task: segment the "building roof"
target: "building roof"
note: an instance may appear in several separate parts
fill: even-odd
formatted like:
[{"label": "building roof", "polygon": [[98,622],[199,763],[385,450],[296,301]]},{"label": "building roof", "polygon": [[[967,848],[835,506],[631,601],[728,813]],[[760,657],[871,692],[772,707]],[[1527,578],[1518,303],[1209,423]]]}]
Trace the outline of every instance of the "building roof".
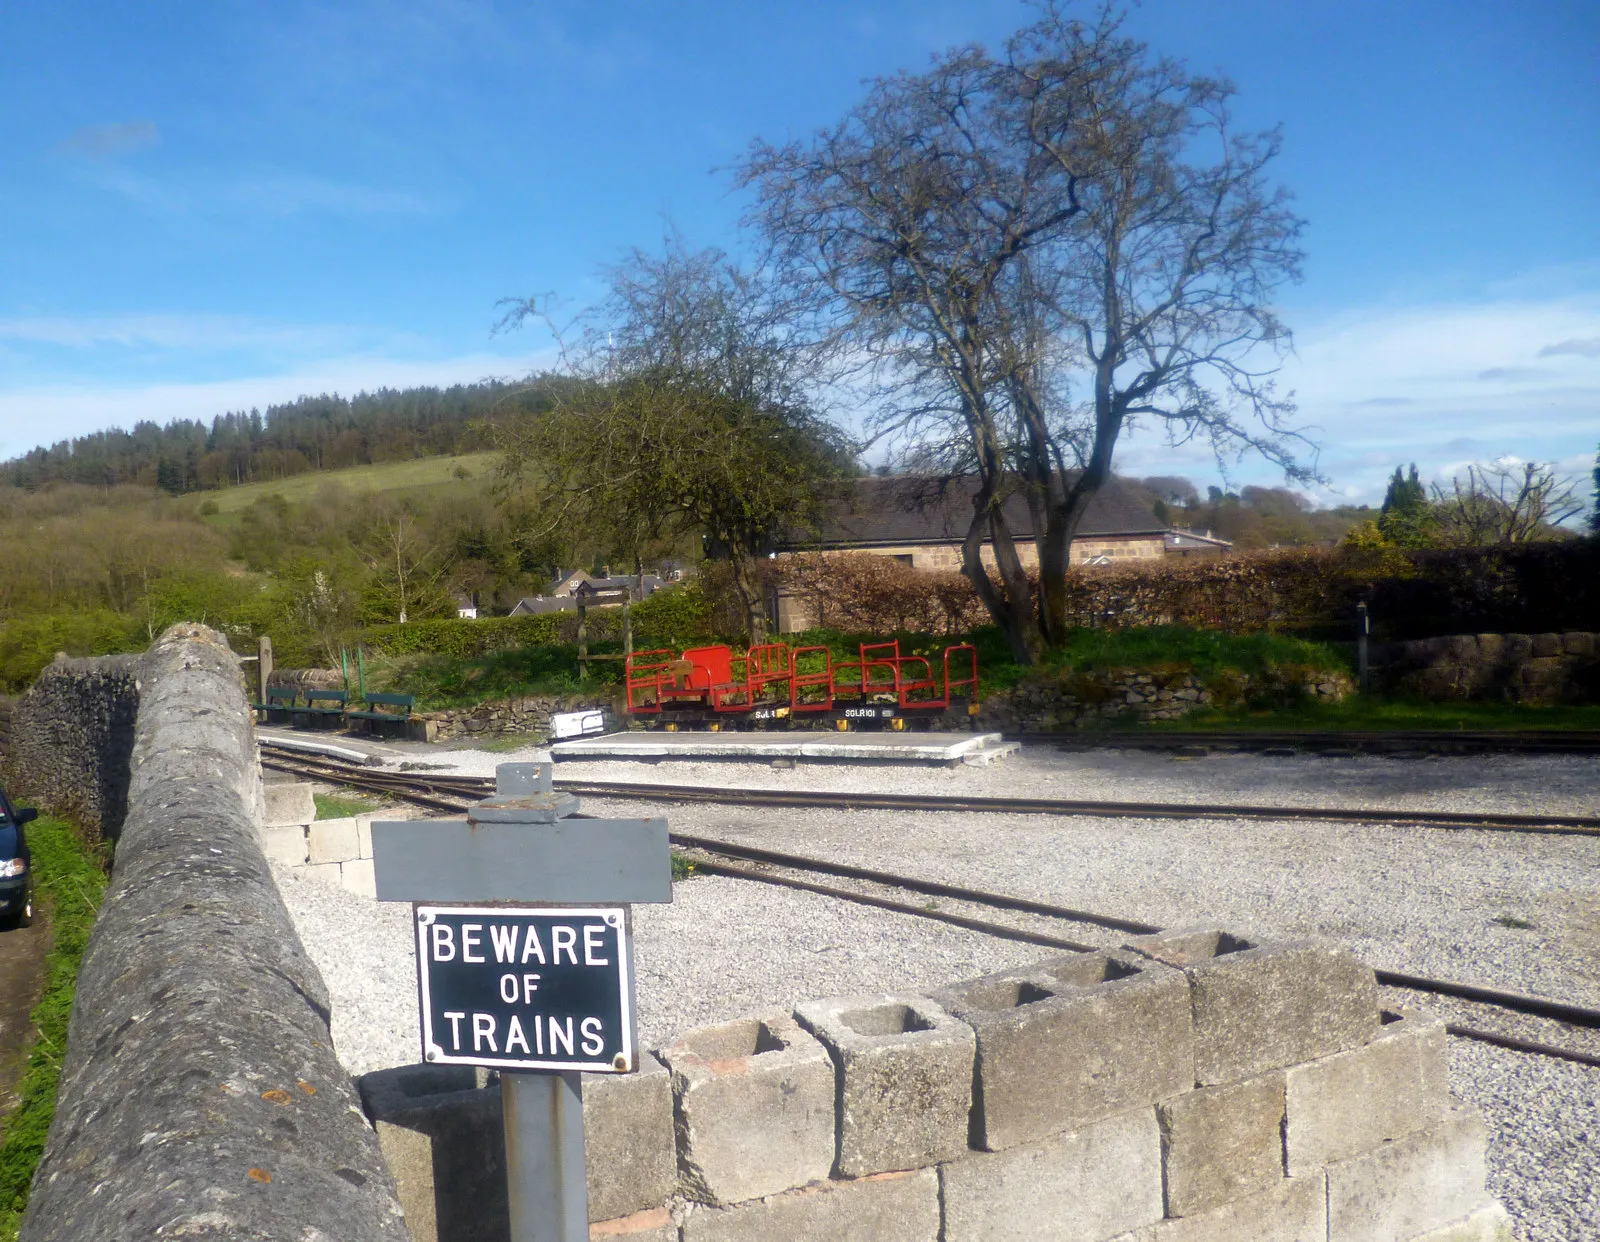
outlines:
[{"label": "building roof", "polygon": [[[896,545],[959,543],[964,540],[970,522],[977,481],[971,477],[943,480],[919,477],[896,476],[858,479],[848,507],[832,517],[814,538],[792,537],[779,543],[782,550],[865,548]],[[1112,478],[1093,496],[1074,538],[1165,534],[1170,526],[1158,520],[1148,504],[1120,480]],[[1005,502],[1004,512],[1014,537],[1025,539],[1033,537],[1033,523],[1024,497],[1015,494]]]}]

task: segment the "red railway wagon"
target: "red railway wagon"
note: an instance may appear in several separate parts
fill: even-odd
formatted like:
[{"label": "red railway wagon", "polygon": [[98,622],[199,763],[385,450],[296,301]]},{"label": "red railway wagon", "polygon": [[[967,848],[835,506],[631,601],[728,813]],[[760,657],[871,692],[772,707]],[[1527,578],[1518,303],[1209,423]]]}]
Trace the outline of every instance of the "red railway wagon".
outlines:
[{"label": "red railway wagon", "polygon": [[901,654],[898,641],[860,644],[858,658],[835,661],[830,649],[820,646],[791,647],[782,643],[759,644],[740,654],[726,644],[689,648],[680,654],[668,649],[633,652],[625,662],[626,711],[635,718],[672,727],[695,723],[715,727],[815,721],[843,729],[855,724],[903,729],[907,723],[949,713],[975,714],[978,709],[978,656],[972,644],[945,647],[941,658]]}]

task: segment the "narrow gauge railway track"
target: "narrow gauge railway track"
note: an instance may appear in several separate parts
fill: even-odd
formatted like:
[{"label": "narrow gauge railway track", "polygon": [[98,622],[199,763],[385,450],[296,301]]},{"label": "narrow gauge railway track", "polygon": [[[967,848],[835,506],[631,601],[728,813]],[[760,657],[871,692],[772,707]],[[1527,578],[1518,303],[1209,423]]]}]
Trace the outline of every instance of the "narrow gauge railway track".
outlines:
[{"label": "narrow gauge railway track", "polygon": [[1183,750],[1193,748],[1228,751],[1294,750],[1402,754],[1600,754],[1600,730],[1475,730],[1323,731],[1183,730],[1149,729],[1009,734],[1014,739],[1037,744],[1050,744],[1068,750],[1101,749]]},{"label": "narrow gauge railway track", "polygon": [[[681,833],[671,833],[673,844],[692,853],[692,860],[701,873],[722,875],[808,892],[972,930],[995,937],[1068,951],[1091,951],[1105,947],[1042,932],[806,878],[811,875],[825,875],[918,895],[1140,935],[1160,933],[1157,925],[868,868]],[[493,790],[493,779],[369,771],[333,761],[306,762],[299,753],[287,758],[263,745],[263,766],[395,796],[426,807],[458,813]],[[1600,1010],[1521,993],[1378,969],[1376,979],[1384,986],[1454,998],[1589,1029],[1600,1030]],[[1460,1038],[1599,1068],[1600,1055],[1447,1022],[1446,1031]],[[559,782],[565,790],[612,797],[611,786],[581,782]],[[781,805],[818,805],[808,801]],[[677,800],[657,794],[654,800]]]},{"label": "narrow gauge railway track", "polygon": [[[1110,818],[1239,819],[1243,820],[1381,824],[1456,829],[1600,836],[1600,817],[1439,811],[1381,808],[1278,807],[1228,804],[1120,802],[1055,799],[973,797],[825,791],[792,791],[556,779],[557,787],[575,794],[623,800],[807,808],[908,810],[926,812],[972,812]],[[372,789],[395,790],[406,788],[473,800],[493,791],[492,778],[370,771],[331,760],[307,760],[301,753],[278,751],[263,743],[264,765],[355,785],[365,781]]]}]

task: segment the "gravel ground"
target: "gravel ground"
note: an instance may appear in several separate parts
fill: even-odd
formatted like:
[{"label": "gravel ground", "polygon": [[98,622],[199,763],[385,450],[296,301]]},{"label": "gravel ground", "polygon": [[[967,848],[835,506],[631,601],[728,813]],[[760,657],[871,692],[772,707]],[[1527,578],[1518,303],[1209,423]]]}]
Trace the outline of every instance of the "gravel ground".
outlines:
[{"label": "gravel ground", "polygon": [[[1272,934],[1322,934],[1340,939],[1374,965],[1600,1005],[1600,839],[1363,825],[1137,820],[700,806],[669,807],[674,828],[1131,917],[1166,926],[1205,920]],[[1574,757],[1280,758],[1222,755],[1187,762],[1138,752],[1059,752],[1034,748],[989,768],[859,768],[809,764],[790,770],[734,763],[562,763],[561,776],[645,782],[1158,800],[1600,814],[1600,763]],[[642,1040],[656,1046],[675,1030],[828,993],[931,986],[1044,954],[1042,950],[804,894],[733,880],[702,878],[677,886],[675,905],[636,911]],[[1491,1128],[1491,1187],[1517,1217],[1522,1242],[1600,1237],[1600,1070],[1453,1040],[1452,1086],[1485,1113]],[[381,907],[285,874],[285,895],[336,999],[335,1042],[353,1072],[416,1059],[414,971],[406,910]],[[1594,1051],[1596,1038],[1547,1023],[1429,998],[1411,999],[1453,1020]],[[425,756],[481,775],[523,755],[464,751]],[[641,803],[589,799],[590,813],[640,814]],[[1060,929],[1069,938],[1100,942],[1108,935],[1073,926]]]}]

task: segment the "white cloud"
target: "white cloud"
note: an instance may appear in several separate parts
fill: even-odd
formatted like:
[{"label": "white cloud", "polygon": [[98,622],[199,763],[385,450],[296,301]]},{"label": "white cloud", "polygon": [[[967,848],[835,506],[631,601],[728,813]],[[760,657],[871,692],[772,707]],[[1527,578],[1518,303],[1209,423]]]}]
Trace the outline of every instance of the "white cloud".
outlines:
[{"label": "white cloud", "polygon": [[238,349],[319,349],[348,348],[357,331],[338,325],[281,325],[232,316],[139,315],[90,317],[38,316],[0,319],[0,342],[85,349],[105,346],[149,350],[178,350],[207,353]]},{"label": "white cloud", "polygon": [[[1397,464],[1415,461],[1424,477],[1444,481],[1465,463],[1506,456],[1557,462],[1566,471],[1593,459],[1600,432],[1600,350],[1589,352],[1590,341],[1600,344],[1600,297],[1571,297],[1547,300],[1502,300],[1478,304],[1447,304],[1359,311],[1300,326],[1296,355],[1285,362],[1281,386],[1294,389],[1302,423],[1321,448],[1320,469],[1332,482],[1323,499],[1381,499],[1386,478]],[[1131,438],[1118,455],[1118,468],[1129,473],[1190,472],[1210,480],[1217,472],[1203,446],[1168,451],[1148,432]],[[1247,461],[1236,472],[1243,482],[1280,483],[1271,467]]]}]

